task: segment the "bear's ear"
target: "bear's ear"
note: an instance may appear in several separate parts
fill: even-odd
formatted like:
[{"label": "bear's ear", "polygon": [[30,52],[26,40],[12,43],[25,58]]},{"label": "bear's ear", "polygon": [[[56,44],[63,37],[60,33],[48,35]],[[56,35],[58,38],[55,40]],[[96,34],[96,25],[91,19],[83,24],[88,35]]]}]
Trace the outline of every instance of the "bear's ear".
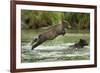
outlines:
[{"label": "bear's ear", "polygon": [[82,41],[82,39],[79,40]]},{"label": "bear's ear", "polygon": [[84,39],[80,39],[80,42],[84,41],[82,40]]}]

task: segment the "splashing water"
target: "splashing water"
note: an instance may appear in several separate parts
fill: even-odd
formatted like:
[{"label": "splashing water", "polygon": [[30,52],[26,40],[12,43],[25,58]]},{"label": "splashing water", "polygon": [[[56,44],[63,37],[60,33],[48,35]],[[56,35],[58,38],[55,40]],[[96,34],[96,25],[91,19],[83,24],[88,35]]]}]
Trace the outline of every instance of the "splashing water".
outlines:
[{"label": "splashing water", "polygon": [[47,46],[41,45],[37,47],[33,50],[31,50],[32,46],[30,41],[29,43],[23,46],[22,45],[22,49],[21,62],[45,62],[56,61],[60,61],[64,60],[62,61],[67,60],[86,60],[90,58],[89,53],[89,46],[83,47],[85,48],[77,49],[70,49],[69,46],[75,44],[73,43],[69,43],[61,44],[53,46]]}]

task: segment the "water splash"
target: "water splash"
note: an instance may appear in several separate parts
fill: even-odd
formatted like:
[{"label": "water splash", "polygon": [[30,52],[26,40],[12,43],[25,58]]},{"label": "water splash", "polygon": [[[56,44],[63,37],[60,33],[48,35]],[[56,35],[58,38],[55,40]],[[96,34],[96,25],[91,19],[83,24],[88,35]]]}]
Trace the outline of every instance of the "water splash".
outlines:
[{"label": "water splash", "polygon": [[73,43],[68,43],[62,44],[51,46],[47,46],[41,45],[37,47],[33,50],[31,50],[32,46],[30,41],[29,43],[23,46],[22,47],[22,57],[21,55],[22,62],[42,62],[53,61],[68,60],[73,60],[78,58],[76,57],[80,57],[77,59],[89,59],[89,46],[87,46],[81,49],[75,50],[77,49],[69,49],[69,46],[75,44]]},{"label": "water splash", "polygon": [[31,50],[32,47],[31,42],[28,43],[22,46],[22,49]]}]

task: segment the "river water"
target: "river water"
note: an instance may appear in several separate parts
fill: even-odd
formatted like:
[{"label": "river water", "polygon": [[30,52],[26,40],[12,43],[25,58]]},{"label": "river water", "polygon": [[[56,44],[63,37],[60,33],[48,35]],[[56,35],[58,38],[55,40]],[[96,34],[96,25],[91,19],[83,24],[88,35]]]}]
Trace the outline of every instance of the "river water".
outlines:
[{"label": "river water", "polygon": [[36,62],[47,62],[58,61],[62,61],[77,60],[86,60],[90,59],[90,52],[89,48],[90,50],[89,46],[84,46],[86,47],[78,49],[74,48],[76,49],[69,48],[69,46],[75,44],[73,43],[69,43],[57,45],[51,46],[45,46],[41,45],[37,47],[33,50],[31,50],[31,48],[30,43],[22,46],[21,55],[21,62],[25,63]]}]

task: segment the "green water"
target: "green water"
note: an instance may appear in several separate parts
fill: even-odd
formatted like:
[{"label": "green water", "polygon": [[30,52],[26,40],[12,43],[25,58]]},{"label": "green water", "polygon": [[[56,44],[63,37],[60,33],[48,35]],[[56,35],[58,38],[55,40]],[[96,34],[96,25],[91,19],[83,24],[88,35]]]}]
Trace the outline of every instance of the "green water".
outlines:
[{"label": "green water", "polygon": [[[78,42],[81,38],[87,40],[88,44],[89,44],[90,39],[89,33],[83,33],[85,32],[77,33],[67,33],[63,36],[61,35],[57,37],[53,40],[49,40],[40,45],[39,47],[35,48],[36,49],[32,51],[30,50],[26,50],[31,48],[25,46],[34,38],[32,37],[34,37],[38,35],[40,32],[41,34],[41,30],[22,30],[21,37],[21,42],[22,46],[21,51],[22,49],[21,56],[21,62],[25,63],[26,61],[27,63],[34,62],[45,62],[58,61],[62,61],[77,60],[89,60],[90,58],[89,52],[90,50],[89,45],[88,46],[80,49],[69,49],[68,47],[69,45],[67,44],[72,43]],[[42,33],[44,31],[43,29]],[[58,47],[59,46],[61,47]]]}]

